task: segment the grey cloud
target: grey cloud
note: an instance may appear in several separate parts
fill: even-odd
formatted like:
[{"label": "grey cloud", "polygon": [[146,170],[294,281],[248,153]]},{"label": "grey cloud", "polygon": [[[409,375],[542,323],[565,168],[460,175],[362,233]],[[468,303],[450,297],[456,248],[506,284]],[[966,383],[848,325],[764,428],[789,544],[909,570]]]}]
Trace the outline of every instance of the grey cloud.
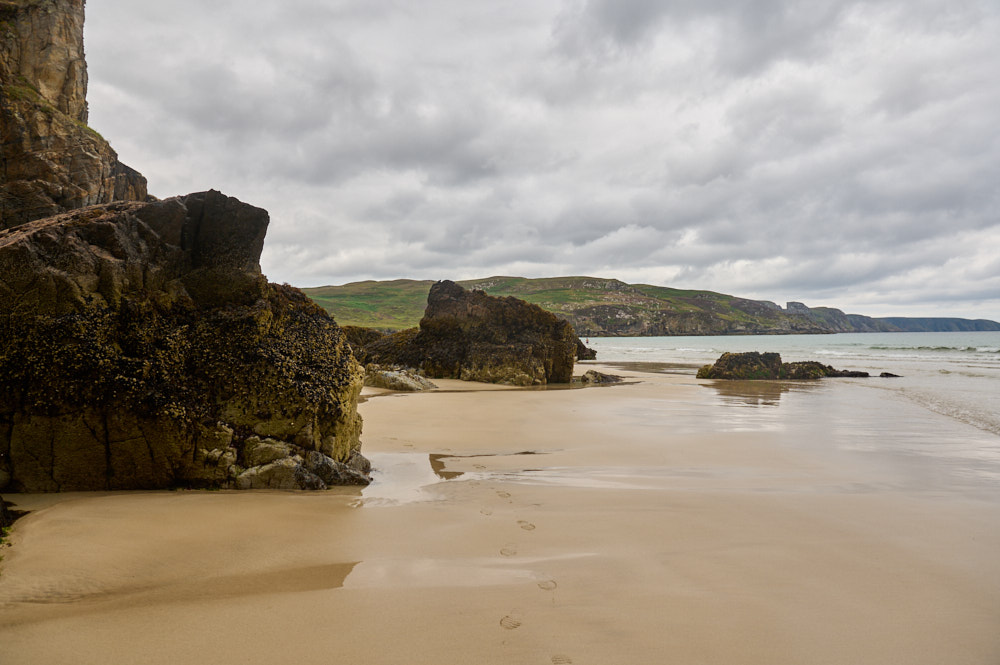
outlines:
[{"label": "grey cloud", "polygon": [[779,300],[817,297],[876,304],[948,283],[978,308],[994,289],[995,257],[1000,238],[1000,138],[995,68],[1000,11],[989,3],[877,0],[819,3],[625,0],[545,1],[515,7],[496,3],[289,0],[285,3],[130,3],[123,0],[89,0],[87,46],[91,70],[91,120],[130,164],[144,172],[158,196],[214,187],[268,208],[272,217],[263,263],[272,279],[306,285],[394,277],[459,278],[522,270],[527,276],[600,273],[606,276]]}]

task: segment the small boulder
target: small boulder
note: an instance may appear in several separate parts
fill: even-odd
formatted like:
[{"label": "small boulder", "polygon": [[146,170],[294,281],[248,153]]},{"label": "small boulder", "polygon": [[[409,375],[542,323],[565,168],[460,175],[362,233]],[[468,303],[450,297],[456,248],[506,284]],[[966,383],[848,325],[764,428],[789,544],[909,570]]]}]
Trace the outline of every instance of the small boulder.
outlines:
[{"label": "small boulder", "polygon": [[297,457],[289,457],[248,469],[239,475],[236,480],[236,487],[241,490],[250,489],[284,489],[289,490],[306,489],[311,490],[326,489],[325,483],[314,474],[302,466],[302,459]]},{"label": "small boulder", "polygon": [[[368,475],[370,471],[370,463],[368,463],[366,471],[361,469],[365,467],[355,459],[353,468],[349,459],[347,463],[338,462],[317,451],[308,451],[304,459],[304,468],[321,480],[326,486],[351,485],[362,485],[370,483],[370,479]],[[364,457],[358,454],[357,458],[367,461]]]},{"label": "small boulder", "polygon": [[293,456],[296,452],[291,444],[269,438],[261,439],[256,436],[251,436],[245,440],[243,452],[244,466],[249,467],[262,466],[281,459]]},{"label": "small boulder", "polygon": [[595,371],[596,370],[589,370],[581,377],[581,381],[586,384],[603,385],[619,383],[623,380],[621,376],[607,374]]},{"label": "small boulder", "polygon": [[365,385],[368,386],[398,391],[415,392],[438,388],[434,383],[410,370],[398,368],[385,368],[375,364],[371,364],[366,367],[365,378]]}]

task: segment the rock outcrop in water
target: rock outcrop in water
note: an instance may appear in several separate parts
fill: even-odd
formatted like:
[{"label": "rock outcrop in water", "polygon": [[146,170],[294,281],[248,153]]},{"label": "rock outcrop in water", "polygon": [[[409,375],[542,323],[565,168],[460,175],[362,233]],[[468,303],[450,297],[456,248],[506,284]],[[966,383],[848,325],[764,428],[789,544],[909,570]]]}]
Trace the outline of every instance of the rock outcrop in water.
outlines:
[{"label": "rock outcrop in water", "polygon": [[749,352],[745,353],[723,353],[713,365],[707,365],[699,369],[696,378],[739,380],[774,380],[778,379],[801,380],[829,377],[869,377],[867,372],[837,370],[830,366],[811,361],[805,362],[783,363],[779,353],[771,353]]},{"label": "rock outcrop in water", "polygon": [[451,281],[441,281],[433,285],[428,296],[427,308],[418,328],[387,335],[365,344],[361,352],[367,362],[414,367],[430,378],[448,378],[525,386],[552,383],[567,383],[571,381],[578,340],[570,324],[537,306],[512,297],[491,297],[480,291],[468,291]]},{"label": "rock outcrop in water", "polygon": [[367,463],[359,453],[361,421],[356,409],[363,376],[336,322],[295,288],[267,283],[258,261],[268,223],[267,212],[212,191],[149,203],[118,203],[81,209],[0,232],[0,456],[0,489],[39,491],[158,488],[176,485],[319,488],[334,482],[366,482]]},{"label": "rock outcrop in water", "polygon": [[5,0],[0,3],[0,207],[0,228],[6,228],[80,207],[115,201],[143,201],[147,199],[146,180],[139,173],[120,162],[115,152],[99,134],[87,126],[87,72],[83,49],[84,0]]}]

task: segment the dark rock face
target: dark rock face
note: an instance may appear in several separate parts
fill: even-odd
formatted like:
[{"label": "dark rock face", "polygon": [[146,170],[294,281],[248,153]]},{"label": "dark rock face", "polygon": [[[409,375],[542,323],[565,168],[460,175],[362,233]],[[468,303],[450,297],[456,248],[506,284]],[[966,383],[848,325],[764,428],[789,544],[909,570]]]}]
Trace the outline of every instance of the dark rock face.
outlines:
[{"label": "dark rock face", "polygon": [[342,329],[357,359],[363,364],[367,364],[367,359],[365,349],[385,337],[386,333],[375,329],[356,326],[342,326]]},{"label": "dark rock face", "polygon": [[780,354],[772,353],[746,352],[748,353],[725,353],[712,365],[707,365],[699,369],[696,378],[739,380],[769,380],[784,379],[795,380],[816,379],[826,377],[869,377],[867,372],[844,371],[835,369],[817,362],[782,363]]},{"label": "dark rock face", "polygon": [[588,348],[578,337],[576,341],[577,347],[576,356],[577,360],[595,360],[597,357],[597,353],[595,349]]},{"label": "dark rock face", "polygon": [[295,288],[267,283],[258,264],[268,222],[267,212],[212,191],[150,203],[119,203],[86,208],[0,232],[0,432],[0,489],[39,491],[158,488],[175,485],[234,486],[237,478],[261,461],[248,458],[247,442],[255,438],[282,443],[284,455],[263,464],[292,464],[282,486],[301,487],[315,482],[295,471],[312,450],[344,465],[358,453],[361,421],[355,408],[363,376],[336,322]]},{"label": "dark rock face", "polygon": [[84,0],[48,0],[44,1],[8,0],[0,3],[0,149],[0,229],[85,206],[114,201],[144,201],[147,197],[146,180],[137,172],[118,161],[117,154],[99,134],[87,126],[87,72],[83,49]]},{"label": "dark rock face", "polygon": [[578,340],[570,324],[537,306],[512,297],[491,297],[480,291],[468,291],[451,281],[441,281],[432,286],[428,298],[428,304],[419,328],[387,335],[364,347],[369,361],[417,368],[430,378],[449,378],[516,385],[537,385],[549,383],[567,383],[571,381]]},{"label": "dark rock face", "polygon": [[0,497],[0,529],[7,528],[13,524],[13,517],[8,510],[7,506],[2,497]]}]

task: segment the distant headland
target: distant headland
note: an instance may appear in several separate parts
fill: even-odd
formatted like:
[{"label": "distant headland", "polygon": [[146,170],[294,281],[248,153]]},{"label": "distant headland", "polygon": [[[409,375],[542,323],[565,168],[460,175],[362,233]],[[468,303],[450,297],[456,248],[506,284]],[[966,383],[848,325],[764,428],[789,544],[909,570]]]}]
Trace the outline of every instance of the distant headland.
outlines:
[{"label": "distant headland", "polygon": [[[875,318],[826,307],[810,307],[798,302],[788,302],[784,308],[773,302],[754,300],[704,290],[687,290],[643,284],[628,284],[619,280],[581,276],[530,279],[519,277],[498,276],[457,282],[465,288],[479,290],[495,296],[514,296],[537,305],[569,321],[579,336],[749,335],[754,334],[819,334],[857,332],[890,332],[999,331],[1000,323],[984,319],[891,317]],[[333,315],[339,324],[394,330],[415,327],[423,314],[432,280],[369,281],[302,289],[307,295]]]}]

